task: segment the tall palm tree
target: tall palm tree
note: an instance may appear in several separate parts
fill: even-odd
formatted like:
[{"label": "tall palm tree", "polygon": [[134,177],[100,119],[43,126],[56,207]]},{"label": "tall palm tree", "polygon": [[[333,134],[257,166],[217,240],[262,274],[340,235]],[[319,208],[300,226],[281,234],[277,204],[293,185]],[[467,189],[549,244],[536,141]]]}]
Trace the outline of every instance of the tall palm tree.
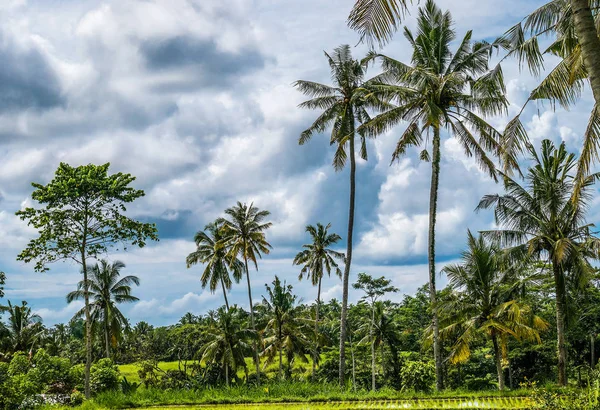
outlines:
[{"label": "tall palm tree", "polygon": [[[433,314],[434,348],[436,370],[437,390],[442,389],[442,364],[436,303],[435,234],[441,153],[440,148],[442,129],[448,131],[462,146],[467,156],[473,156],[483,170],[496,180],[495,165],[486,152],[501,156],[500,135],[482,116],[499,114],[506,110],[508,103],[504,95],[505,90],[501,67],[497,66],[490,71],[488,61],[493,44],[472,42],[472,32],[468,31],[453,54],[450,49],[450,44],[456,37],[450,12],[442,12],[432,0],[428,0],[419,11],[416,36],[406,27],[405,36],[413,48],[412,65],[408,65],[388,57],[372,53],[371,58],[381,58],[384,72],[380,77],[384,82],[370,87],[373,93],[386,95],[397,102],[397,106],[375,117],[359,129],[367,135],[376,135],[386,132],[401,122],[408,120],[409,124],[400,138],[392,157],[393,162],[404,155],[410,146],[422,146],[421,159],[431,161],[432,169],[430,189],[428,251],[430,295]],[[429,138],[424,138],[424,132],[432,130],[431,154],[428,149]]]},{"label": "tall palm tree", "polygon": [[309,225],[305,228],[311,237],[311,243],[303,245],[303,250],[296,255],[293,261],[293,265],[303,265],[299,275],[299,281],[305,277],[311,281],[312,285],[318,287],[315,311],[315,318],[314,333],[315,339],[312,369],[313,379],[315,376],[316,365],[319,358],[319,318],[320,300],[322,279],[325,273],[330,277],[332,268],[338,277],[342,277],[342,273],[335,259],[344,260],[344,254],[336,251],[330,248],[342,238],[334,233],[329,233],[330,223],[325,226],[317,222],[317,226]]},{"label": "tall palm tree", "polygon": [[528,256],[545,261],[551,267],[555,288],[558,362],[558,383],[564,386],[567,382],[566,368],[567,364],[565,337],[566,288],[565,283],[567,279],[572,278],[583,281],[586,277],[590,277],[593,271],[590,260],[600,257],[600,240],[593,235],[591,229],[593,225],[586,222],[585,215],[589,205],[592,185],[600,177],[600,173],[584,175],[580,184],[573,175],[576,167],[576,159],[574,155],[567,152],[564,142],[558,148],[549,140],[543,140],[540,156],[530,144],[528,148],[533,164],[527,173],[523,185],[509,176],[502,173],[506,193],[502,195],[485,195],[476,209],[494,208],[496,222],[501,229],[482,232],[484,236],[500,241],[501,246],[508,246],[511,253],[519,257]]},{"label": "tall palm tree", "polygon": [[455,336],[455,340],[450,357],[451,362],[459,363],[470,358],[470,345],[483,336],[491,339],[493,347],[497,372],[499,390],[503,390],[505,385],[502,358],[508,337],[513,337],[518,340],[528,340],[540,343],[539,331],[547,329],[548,325],[544,320],[531,314],[531,309],[519,300],[523,278],[519,276],[524,263],[512,265],[504,256],[500,247],[486,240],[481,236],[475,238],[469,230],[468,235],[468,249],[462,253],[461,263],[446,266],[443,270],[447,275],[452,295],[440,303],[442,329],[441,333],[443,337]]},{"label": "tall palm tree", "polygon": [[263,296],[263,303],[268,320],[264,331],[270,336],[265,338],[265,349],[262,355],[266,358],[265,366],[272,362],[278,354],[279,374],[280,381],[283,379],[283,362],[282,358],[284,348],[288,359],[288,364],[291,370],[291,361],[295,355],[305,362],[307,362],[306,356],[308,343],[301,330],[301,324],[296,315],[296,310],[297,296],[293,294],[292,285],[282,284],[278,276],[275,276],[272,287],[265,283],[268,298]]},{"label": "tall palm tree", "polygon": [[[89,299],[93,300],[90,306],[92,324],[102,326],[105,342],[105,355],[109,359],[111,343],[115,343],[121,337],[122,329],[128,326],[128,321],[116,305],[123,303],[131,303],[140,300],[132,294],[132,285],[139,286],[140,281],[137,276],[130,275],[121,278],[121,270],[126,267],[122,261],[116,261],[111,264],[106,260],[102,260],[88,270],[88,281],[87,286]],[[86,284],[82,279],[77,286],[77,290],[69,293],[66,298],[68,303],[86,298]],[[84,308],[75,314],[74,318],[80,318],[86,313]]]},{"label": "tall palm tree", "polygon": [[347,243],[344,272],[342,279],[343,283],[340,340],[340,365],[339,374],[340,384],[345,384],[345,343],[347,334],[346,323],[348,303],[349,278],[352,256],[356,187],[356,165],[355,142],[356,137],[360,138],[359,156],[366,160],[368,156],[365,136],[356,131],[357,126],[369,120],[369,109],[381,110],[390,106],[377,98],[375,94],[367,92],[365,76],[367,67],[359,61],[353,59],[349,45],[341,45],[334,50],[333,55],[325,54],[329,64],[334,85],[329,85],[303,80],[295,81],[294,86],[311,99],[299,104],[303,108],[323,110],[312,125],[301,133],[299,140],[300,145],[307,143],[315,133],[321,133],[331,126],[332,128],[330,144],[336,146],[333,162],[334,169],[339,172],[350,158],[350,189]]},{"label": "tall palm tree", "polygon": [[201,360],[205,362],[216,362],[222,364],[226,384],[229,388],[230,378],[229,371],[231,370],[235,373],[238,368],[242,367],[246,368],[245,355],[251,348],[249,341],[256,340],[257,334],[254,330],[246,328],[243,324],[241,318],[241,313],[235,305],[230,309],[219,308],[216,315],[216,321],[207,327],[205,336],[208,341],[200,348]]},{"label": "tall palm tree", "polygon": [[42,324],[42,318],[37,314],[33,313],[26,301],[22,301],[20,305],[13,305],[9,300],[7,306],[0,306],[0,313],[8,313],[8,325],[7,327],[9,338],[10,347],[13,352],[20,351],[30,351],[33,347],[33,345],[43,331]]},{"label": "tall palm tree", "polygon": [[223,241],[223,236],[222,223],[217,220],[205,226],[204,231],[198,231],[194,238],[197,249],[186,257],[186,263],[188,268],[195,264],[200,263],[205,264],[205,268],[202,274],[201,281],[202,289],[209,285],[209,289],[213,294],[219,285],[222,289],[226,308],[229,309],[229,305],[227,297],[227,290],[231,289],[232,281],[228,271],[232,271],[234,279],[238,284],[243,275],[244,269],[243,263],[237,258],[233,258],[227,257],[226,250]]},{"label": "tall palm tree", "polygon": [[[248,260],[252,262],[258,272],[258,259],[262,258],[262,254],[268,254],[272,248],[270,244],[266,239],[265,231],[272,226],[272,222],[264,222],[271,212],[265,210],[260,210],[252,204],[248,205],[238,201],[236,205],[224,211],[230,219],[221,219],[217,221],[222,224],[223,236],[222,242],[227,251],[227,255],[231,263],[239,257],[243,259],[247,281],[252,331],[256,331],[254,316]],[[255,342],[254,351],[254,357],[256,369],[257,383],[260,384],[260,365],[258,351],[258,346]]]}]

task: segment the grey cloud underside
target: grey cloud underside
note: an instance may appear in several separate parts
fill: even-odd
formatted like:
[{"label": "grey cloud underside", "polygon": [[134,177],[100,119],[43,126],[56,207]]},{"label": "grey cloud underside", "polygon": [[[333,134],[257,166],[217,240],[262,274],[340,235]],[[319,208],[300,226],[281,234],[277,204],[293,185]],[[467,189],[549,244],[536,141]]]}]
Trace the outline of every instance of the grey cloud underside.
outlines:
[{"label": "grey cloud underside", "polygon": [[26,109],[41,110],[58,106],[65,103],[60,84],[56,75],[46,59],[39,50],[34,48],[28,49],[20,49],[8,34],[0,31],[0,113],[13,112]]}]

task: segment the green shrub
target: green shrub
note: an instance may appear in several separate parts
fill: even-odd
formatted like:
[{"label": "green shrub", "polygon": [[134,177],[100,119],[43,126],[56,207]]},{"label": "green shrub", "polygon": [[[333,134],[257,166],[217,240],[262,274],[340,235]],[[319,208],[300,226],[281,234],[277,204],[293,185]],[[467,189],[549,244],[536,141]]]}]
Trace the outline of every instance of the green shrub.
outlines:
[{"label": "green shrub", "polygon": [[110,390],[116,390],[119,385],[120,373],[117,366],[108,358],[101,359],[91,367],[90,376],[90,386],[91,390],[94,394]]},{"label": "green shrub", "polygon": [[419,392],[428,392],[432,390],[435,379],[435,366],[429,361],[416,361],[408,360],[403,363],[400,371],[400,375],[402,387],[402,390],[411,390]]}]

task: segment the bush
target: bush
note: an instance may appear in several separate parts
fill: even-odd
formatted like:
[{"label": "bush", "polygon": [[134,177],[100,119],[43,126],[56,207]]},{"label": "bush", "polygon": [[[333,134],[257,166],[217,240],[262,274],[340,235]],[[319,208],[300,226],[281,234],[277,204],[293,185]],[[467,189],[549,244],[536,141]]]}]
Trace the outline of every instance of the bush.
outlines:
[{"label": "bush", "polygon": [[409,360],[404,362],[400,371],[402,390],[411,390],[421,392],[428,392],[432,390],[435,379],[435,368],[432,362],[428,361],[413,361]]},{"label": "bush", "polygon": [[120,373],[117,366],[113,363],[111,359],[105,358],[100,360],[91,367],[90,376],[90,389],[94,394],[110,390],[116,390],[119,385]]}]

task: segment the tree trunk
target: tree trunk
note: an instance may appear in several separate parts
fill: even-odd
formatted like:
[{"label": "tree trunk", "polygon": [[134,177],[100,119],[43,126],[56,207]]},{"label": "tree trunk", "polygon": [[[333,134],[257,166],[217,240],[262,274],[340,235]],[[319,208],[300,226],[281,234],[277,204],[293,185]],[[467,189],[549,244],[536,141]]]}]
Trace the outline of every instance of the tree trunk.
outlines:
[{"label": "tree trunk", "polygon": [[220,280],[221,282],[224,298],[226,309],[228,312],[229,310],[229,306],[227,296],[227,294],[223,279],[221,278]]},{"label": "tree trunk", "polygon": [[566,372],[567,356],[565,341],[565,300],[566,294],[564,276],[560,266],[553,263],[553,270],[555,283],[556,305],[557,338],[558,368],[558,384],[561,386],[567,386],[567,376]]},{"label": "tree trunk", "polygon": [[106,316],[104,322],[105,343],[106,354],[106,358],[110,358],[110,337],[109,330],[108,319]]},{"label": "tree trunk", "polygon": [[90,399],[90,373],[92,357],[91,356],[91,318],[89,304],[89,287],[85,252],[83,249],[81,253],[82,259],[82,266],[84,281],[84,298],[85,308],[84,306],[85,314],[85,339],[86,353],[85,374],[84,391],[86,399]]},{"label": "tree trunk", "polygon": [[498,342],[497,336],[493,331],[492,338],[494,353],[498,382],[498,390],[503,391],[505,386],[503,370],[501,360],[501,353],[500,348]]},{"label": "tree trunk", "polygon": [[225,375],[226,383],[226,387],[229,387],[229,372],[228,365],[226,362],[225,367]]},{"label": "tree trunk", "polygon": [[312,375],[313,381],[315,380],[316,364],[318,360],[319,350],[319,337],[318,326],[319,320],[320,298],[322,280],[322,276],[319,279],[315,315],[315,342],[313,359],[312,368]]},{"label": "tree trunk", "polygon": [[433,319],[432,323],[433,333],[433,342],[436,378],[436,390],[439,391],[443,390],[443,374],[440,337],[439,336],[439,324],[437,308],[435,257],[435,230],[437,210],[437,203],[439,182],[440,164],[440,131],[439,126],[434,126],[433,133],[432,174],[431,180],[430,193],[429,224],[428,249],[429,279],[429,283],[430,299]]},{"label": "tree trunk", "polygon": [[[345,385],[345,345],[347,334],[347,317],[348,303],[349,279],[352,255],[352,242],[354,220],[355,202],[355,190],[356,166],[354,140],[354,125],[352,122],[351,136],[349,141],[350,161],[350,189],[349,210],[347,248],[345,260],[345,266],[343,276],[343,286],[342,305],[340,325],[340,351],[339,374],[339,382],[341,388]],[[350,112],[350,118],[354,118],[352,112]]]},{"label": "tree trunk", "polygon": [[591,9],[589,0],[570,0],[573,14],[573,20],[575,29],[581,49],[585,67],[588,73],[589,78],[592,91],[596,104],[600,106],[600,40],[595,25]]},{"label": "tree trunk", "polygon": [[[248,263],[247,256],[244,254],[244,259],[246,272],[248,291],[250,310],[251,325],[254,332],[256,332],[256,330],[254,318],[252,297],[251,290],[251,285],[249,275]],[[256,369],[256,375],[257,383],[260,387],[260,365],[258,353],[258,346],[255,340],[254,345],[254,358]],[[245,253],[246,245],[244,242],[244,251]]]},{"label": "tree trunk", "polygon": [[370,330],[371,344],[371,351],[372,361],[371,365],[372,369],[372,391],[376,391],[376,378],[375,373],[376,369],[375,350],[375,343],[373,331],[374,323],[375,309],[374,302],[372,302],[372,314]]},{"label": "tree trunk", "polygon": [[282,370],[283,372],[282,361],[282,334],[281,329],[279,326],[278,333],[279,361],[279,379],[280,381],[283,379]]},{"label": "tree trunk", "polygon": [[594,369],[595,367],[596,362],[595,355],[595,339],[596,335],[594,334],[592,334],[590,338],[590,342],[591,360],[591,368]]}]

